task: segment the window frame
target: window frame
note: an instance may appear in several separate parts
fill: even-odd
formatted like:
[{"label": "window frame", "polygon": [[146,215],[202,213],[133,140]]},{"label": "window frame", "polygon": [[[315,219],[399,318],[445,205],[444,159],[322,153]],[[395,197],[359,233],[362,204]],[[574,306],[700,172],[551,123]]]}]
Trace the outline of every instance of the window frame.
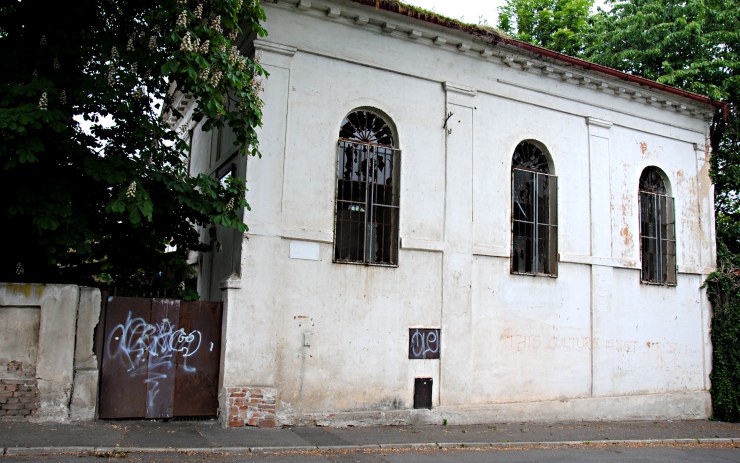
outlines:
[{"label": "window frame", "polygon": [[[511,179],[511,246],[510,273],[520,275],[558,277],[558,209],[557,204],[558,176],[550,173],[550,164],[544,150],[531,141],[521,141],[512,156]],[[522,201],[522,191],[528,191],[530,205]],[[543,186],[548,190],[544,200],[540,192]],[[521,229],[531,228],[531,233],[522,233]],[[542,254],[546,255],[546,262],[539,258]],[[525,157],[524,150],[529,150]],[[547,216],[543,219],[539,219],[543,215]],[[524,258],[519,257],[524,252]],[[528,175],[529,179],[522,179]],[[522,239],[525,243],[523,249]]]},{"label": "window frame", "polygon": [[[362,108],[351,111],[343,118],[337,143],[335,173],[333,263],[388,267],[398,267],[399,258],[400,210],[400,176],[401,152],[395,145],[395,132],[388,122],[389,118],[369,109]],[[350,118],[360,113],[375,119],[365,127],[357,127],[354,133],[348,134],[347,125],[352,122]],[[348,155],[351,159],[352,166],[348,171]],[[353,122],[363,122],[358,115]],[[358,213],[362,213],[362,220],[357,219]],[[377,120],[382,125],[379,131],[378,127]],[[347,150],[352,150],[350,155]]]},{"label": "window frame", "polygon": [[[664,176],[660,170],[654,167],[647,167],[642,172],[638,188],[640,240],[640,275],[641,283],[650,285],[663,286],[677,286],[677,244],[675,226],[675,198],[668,193]],[[652,179],[655,184],[646,187],[646,175],[653,175]],[[646,212],[651,213],[653,217],[645,219]],[[647,246],[647,241],[652,242],[652,246]],[[659,179],[659,183],[654,182],[655,178]]]}]

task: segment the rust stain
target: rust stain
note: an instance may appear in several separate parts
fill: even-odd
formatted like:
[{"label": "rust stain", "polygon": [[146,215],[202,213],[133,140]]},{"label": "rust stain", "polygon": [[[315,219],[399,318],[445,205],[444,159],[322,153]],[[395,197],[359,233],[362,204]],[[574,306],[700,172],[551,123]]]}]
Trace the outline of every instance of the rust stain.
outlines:
[{"label": "rust stain", "polygon": [[632,235],[630,231],[628,226],[626,226],[621,230],[620,235],[624,237],[624,243],[626,247],[630,247],[632,245],[633,241]]},{"label": "rust stain", "polygon": [[12,360],[7,364],[7,371],[10,372],[23,372],[23,363],[18,361]]},{"label": "rust stain", "polygon": [[619,232],[620,235],[623,239],[624,247],[621,254],[625,257],[630,256],[634,247],[634,242],[633,235],[629,227],[633,216],[634,205],[633,204],[634,199],[630,193],[623,193],[621,199],[621,210],[622,216],[620,221],[622,226]]},{"label": "rust stain", "polygon": [[709,143],[705,144],[705,160],[698,175],[699,188],[699,192],[698,192],[700,200],[705,199],[710,197],[710,194],[712,182],[710,176],[710,156],[711,156]]},{"label": "rust stain", "polygon": [[640,149],[642,153],[642,154],[644,157],[647,153],[647,143],[643,141],[644,142],[640,142]]}]

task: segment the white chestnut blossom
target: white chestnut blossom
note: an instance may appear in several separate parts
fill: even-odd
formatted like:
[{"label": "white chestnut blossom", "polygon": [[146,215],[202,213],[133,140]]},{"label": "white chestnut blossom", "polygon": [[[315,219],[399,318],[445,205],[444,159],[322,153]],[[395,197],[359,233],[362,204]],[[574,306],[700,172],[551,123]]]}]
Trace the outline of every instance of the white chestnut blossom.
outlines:
[{"label": "white chestnut blossom", "polygon": [[183,28],[187,27],[187,12],[188,11],[184,10],[179,14],[177,21],[176,22],[176,26],[179,27]]},{"label": "white chestnut blossom", "polygon": [[48,109],[48,100],[47,93],[43,92],[39,101],[38,104],[39,109],[44,111]]},{"label": "white chestnut blossom", "polygon": [[132,181],[128,187],[126,193],[127,198],[131,199],[135,197],[136,193],[137,185],[135,181]]}]

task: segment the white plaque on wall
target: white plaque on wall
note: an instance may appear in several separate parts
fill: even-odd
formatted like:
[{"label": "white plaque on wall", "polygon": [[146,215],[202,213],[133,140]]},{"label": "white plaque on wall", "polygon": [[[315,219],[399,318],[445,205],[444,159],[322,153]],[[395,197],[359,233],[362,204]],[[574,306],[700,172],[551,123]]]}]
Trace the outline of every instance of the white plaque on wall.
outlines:
[{"label": "white plaque on wall", "polygon": [[290,241],[290,250],[289,257],[292,259],[297,259],[319,261],[320,249],[319,243],[303,241]]}]

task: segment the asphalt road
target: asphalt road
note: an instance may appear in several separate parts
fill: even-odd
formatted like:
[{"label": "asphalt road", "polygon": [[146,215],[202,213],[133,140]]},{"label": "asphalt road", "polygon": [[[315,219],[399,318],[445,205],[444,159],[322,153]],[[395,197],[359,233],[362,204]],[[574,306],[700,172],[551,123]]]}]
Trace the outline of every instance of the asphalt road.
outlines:
[{"label": "asphalt road", "polygon": [[0,458],[0,463],[26,463],[30,462],[51,463],[154,463],[228,462],[241,463],[265,462],[306,463],[592,463],[731,463],[740,463],[740,448],[736,444],[649,446],[645,445],[633,445],[627,446],[595,444],[574,446],[535,446],[531,447],[446,449],[357,450],[347,451],[336,450],[326,451],[238,453],[211,452],[207,453],[175,453],[169,452],[153,453],[85,454],[6,456]]}]

